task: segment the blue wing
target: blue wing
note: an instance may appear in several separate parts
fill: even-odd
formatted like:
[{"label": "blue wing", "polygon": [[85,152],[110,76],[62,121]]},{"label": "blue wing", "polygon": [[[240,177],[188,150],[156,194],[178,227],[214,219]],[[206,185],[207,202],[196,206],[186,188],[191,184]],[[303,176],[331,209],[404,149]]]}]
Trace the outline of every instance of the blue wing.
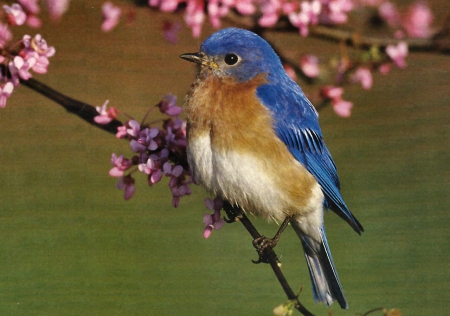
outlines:
[{"label": "blue wing", "polygon": [[363,231],[363,227],[352,214],[346,205],[340,193],[340,183],[337,172],[336,166],[322,138],[322,134],[318,121],[318,115],[315,109],[297,85],[289,79],[276,83],[268,84],[260,86],[257,90],[257,94],[262,103],[270,109],[275,120],[275,130],[280,139],[284,142],[293,156],[306,167],[309,172],[314,175],[320,185],[325,196],[324,204],[326,208],[330,209],[337,213],[340,217],[347,221],[354,230],[359,233]]}]

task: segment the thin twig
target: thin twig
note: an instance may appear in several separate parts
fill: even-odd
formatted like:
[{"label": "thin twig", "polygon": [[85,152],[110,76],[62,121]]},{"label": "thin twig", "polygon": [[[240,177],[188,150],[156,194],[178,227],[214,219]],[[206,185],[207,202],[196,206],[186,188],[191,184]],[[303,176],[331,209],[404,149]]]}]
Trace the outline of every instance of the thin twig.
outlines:
[{"label": "thin twig", "polygon": [[[307,310],[299,300],[297,295],[292,289],[283,274],[280,268],[277,256],[273,249],[268,249],[264,251],[267,259],[268,259],[269,263],[279,282],[286,294],[289,300],[294,300],[297,302],[295,308],[301,313],[306,316],[315,316]],[[237,209],[228,203],[224,203],[224,209],[226,212],[229,219],[233,221],[238,220],[243,224],[254,240],[262,236],[261,235],[254,226],[245,214],[239,209]]]}]

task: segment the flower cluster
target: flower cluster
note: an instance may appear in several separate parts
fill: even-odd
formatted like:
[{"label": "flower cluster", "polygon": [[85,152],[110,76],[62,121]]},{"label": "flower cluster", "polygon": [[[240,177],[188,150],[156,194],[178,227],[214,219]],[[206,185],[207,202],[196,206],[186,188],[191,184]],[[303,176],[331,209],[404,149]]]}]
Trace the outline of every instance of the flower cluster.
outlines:
[{"label": "flower cluster", "polygon": [[308,36],[308,26],[320,23],[329,24],[341,24],[346,22],[348,18],[346,14],[354,8],[351,0],[306,0],[302,1],[280,0],[266,0],[268,1],[254,0],[232,1],[226,0],[202,1],[196,0],[149,0],[150,7],[158,7],[161,11],[168,12],[173,12],[177,9],[179,4],[186,3],[186,9],[184,17],[186,24],[191,28],[194,37],[198,37],[207,14],[213,27],[218,28],[221,26],[221,19],[227,15],[232,10],[236,10],[239,14],[248,16],[260,12],[261,16],[258,20],[258,24],[263,27],[271,27],[275,25],[282,16],[286,16],[293,25],[298,28],[301,35]]},{"label": "flower cluster", "polygon": [[0,58],[0,66],[3,70],[0,76],[0,108],[4,108],[6,104],[7,99],[12,93],[15,87],[19,86],[21,80],[27,80],[32,77],[31,71],[41,74],[46,73],[50,58],[56,53],[54,47],[48,45],[45,39],[39,33],[33,37],[29,35],[24,35],[21,40],[12,42],[13,36],[9,26],[20,26],[26,23],[31,26],[40,26],[40,21],[36,16],[39,12],[39,8],[35,1],[27,0],[20,0],[19,3],[12,4],[11,6],[5,5],[3,7],[6,19],[5,24],[0,22],[0,47],[1,51]]},{"label": "flower cluster", "polygon": [[[158,183],[165,176],[169,178],[168,185],[173,196],[172,205],[177,207],[182,196],[192,194],[189,186],[193,181],[186,160],[186,123],[179,116],[183,110],[176,103],[176,97],[170,94],[163,97],[162,101],[152,108],[149,112],[155,108],[159,108],[160,112],[169,117],[162,121],[162,127],[152,127],[148,124],[140,123],[133,119],[128,120],[124,125],[119,127],[115,137],[128,140],[130,148],[134,154],[131,158],[126,158],[122,155],[117,155],[113,153],[110,161],[112,166],[109,172],[110,176],[118,178],[117,188],[124,191],[124,199],[129,200],[135,192],[133,173],[139,171],[147,176],[148,186]],[[120,112],[113,107],[107,108],[108,101],[101,107],[97,107],[98,116],[93,119],[97,124],[107,124],[117,117]]]},{"label": "flower cluster", "polygon": [[156,7],[165,12],[174,12],[182,2],[186,5],[184,20],[191,29],[194,37],[198,37],[207,15],[213,27],[217,28],[221,27],[221,19],[233,10],[244,16],[254,15],[257,11],[260,15],[258,22],[260,27],[272,27],[283,17],[287,17],[291,24],[297,28],[302,36],[309,36],[309,27],[317,24],[330,25],[344,24],[348,22],[350,12],[364,6],[377,6],[381,18],[386,21],[388,25],[396,29],[406,32],[409,37],[428,37],[432,34],[430,27],[433,20],[432,12],[423,2],[419,1],[411,5],[402,19],[399,10],[388,0],[379,1],[329,0],[247,0],[240,1],[230,0],[215,0],[211,1],[193,0],[148,0],[150,7]]},{"label": "flower cluster", "polygon": [[402,38],[406,35],[415,38],[429,38],[432,34],[431,25],[434,19],[433,15],[429,7],[422,1],[418,1],[412,4],[407,9],[405,14],[401,14],[398,8],[390,1],[384,1],[378,5],[378,13],[381,19],[385,21],[390,27],[396,30],[395,35],[398,38]]},{"label": "flower cluster", "polygon": [[353,103],[349,101],[343,99],[342,97],[344,90],[342,87],[326,86],[321,89],[321,96],[325,99],[330,100],[334,110],[336,114],[342,117],[349,117],[351,114],[351,110],[353,106]]}]

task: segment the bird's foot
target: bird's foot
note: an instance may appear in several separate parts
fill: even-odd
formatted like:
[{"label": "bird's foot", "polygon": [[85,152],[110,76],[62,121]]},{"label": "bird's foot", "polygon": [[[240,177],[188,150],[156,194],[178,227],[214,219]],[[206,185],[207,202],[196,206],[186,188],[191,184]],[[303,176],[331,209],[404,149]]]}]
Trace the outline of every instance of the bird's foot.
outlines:
[{"label": "bird's foot", "polygon": [[272,261],[277,261],[278,258],[277,258],[272,250],[276,245],[278,242],[279,238],[275,239],[275,238],[271,239],[264,236],[261,236],[253,240],[253,245],[256,249],[259,257],[257,261],[253,260],[251,261],[256,264],[263,263],[269,263]]},{"label": "bird's foot", "polygon": [[286,227],[290,223],[291,216],[287,216],[284,220],[275,236],[271,239],[264,236],[261,236],[253,240],[253,245],[256,249],[258,253],[259,257],[257,261],[252,260],[254,264],[264,263],[268,263],[279,260],[272,249],[277,245],[282,233]]},{"label": "bird's foot", "polygon": [[228,223],[232,223],[235,222],[239,220],[239,217],[241,217],[243,213],[242,209],[238,208],[238,207],[231,204],[227,201],[224,201],[224,205],[223,207],[228,217],[223,219]]}]

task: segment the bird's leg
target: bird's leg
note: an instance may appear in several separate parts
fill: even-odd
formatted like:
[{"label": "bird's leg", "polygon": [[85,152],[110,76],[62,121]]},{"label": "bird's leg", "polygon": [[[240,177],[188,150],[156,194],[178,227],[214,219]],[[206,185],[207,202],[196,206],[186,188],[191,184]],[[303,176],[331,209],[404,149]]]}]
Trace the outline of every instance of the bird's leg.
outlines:
[{"label": "bird's leg", "polygon": [[227,201],[224,201],[223,208],[225,211],[228,217],[228,219],[226,218],[224,218],[227,223],[232,223],[238,221],[238,218],[242,216],[243,212],[241,209],[231,204]]},{"label": "bird's leg", "polygon": [[266,254],[266,250],[273,249],[277,244],[284,230],[289,223],[292,217],[293,216],[287,216],[279,228],[275,236],[271,239],[264,236],[261,236],[253,240],[253,245],[257,250],[259,257],[260,258],[256,261],[252,261],[256,264],[263,262],[264,263],[269,263],[269,259],[267,255]]}]

